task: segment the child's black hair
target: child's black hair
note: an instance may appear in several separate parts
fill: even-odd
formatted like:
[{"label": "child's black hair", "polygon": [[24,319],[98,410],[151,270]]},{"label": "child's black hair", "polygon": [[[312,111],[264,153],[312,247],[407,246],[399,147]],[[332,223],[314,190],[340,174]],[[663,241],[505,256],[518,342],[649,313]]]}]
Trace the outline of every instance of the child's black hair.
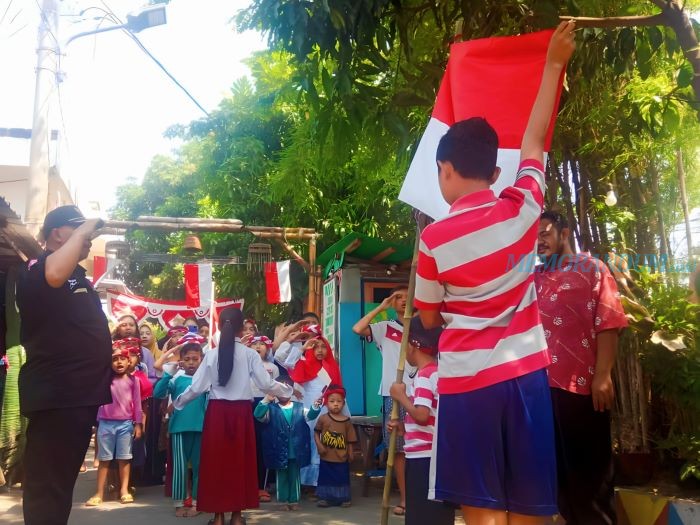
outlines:
[{"label": "child's black hair", "polygon": [[188,343],[180,350],[180,354],[181,360],[188,352],[192,352],[194,351],[198,352],[202,357],[203,355],[203,350],[200,344],[196,343]]},{"label": "child's black hair", "polygon": [[436,154],[436,160],[442,162],[449,161],[461,177],[466,178],[489,180],[493,175],[496,168],[498,148],[498,137],[496,131],[484,118],[474,117],[455,123],[440,140]]},{"label": "child's black hair", "polygon": [[399,291],[406,290],[408,290],[408,285],[409,284],[405,283],[404,284],[400,284],[390,289],[389,294],[389,295],[393,295],[395,293]]},{"label": "child's black hair", "polygon": [[315,319],[317,323],[320,323],[320,319],[318,315],[314,312],[309,312],[304,312],[301,317],[303,319],[311,318]]},{"label": "child's black hair", "polygon": [[294,385],[294,380],[289,376],[284,376],[282,377],[278,377],[276,380],[279,382],[293,387]]}]

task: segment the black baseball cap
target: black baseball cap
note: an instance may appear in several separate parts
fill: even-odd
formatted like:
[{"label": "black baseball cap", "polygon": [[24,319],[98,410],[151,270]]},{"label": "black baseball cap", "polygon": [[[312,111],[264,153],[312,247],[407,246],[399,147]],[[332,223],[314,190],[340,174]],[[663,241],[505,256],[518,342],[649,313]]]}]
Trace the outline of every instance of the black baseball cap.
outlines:
[{"label": "black baseball cap", "polygon": [[56,207],[46,215],[42,229],[42,234],[45,240],[47,239],[53,229],[59,228],[65,226],[77,227],[84,223],[86,220],[84,216],[77,206],[71,205]]},{"label": "black baseball cap", "polygon": [[420,317],[416,316],[411,319],[409,334],[409,342],[420,349],[424,352],[434,355],[436,355],[438,351],[438,345],[440,337],[443,331],[443,327],[438,327],[430,329],[426,329],[422,323]]}]

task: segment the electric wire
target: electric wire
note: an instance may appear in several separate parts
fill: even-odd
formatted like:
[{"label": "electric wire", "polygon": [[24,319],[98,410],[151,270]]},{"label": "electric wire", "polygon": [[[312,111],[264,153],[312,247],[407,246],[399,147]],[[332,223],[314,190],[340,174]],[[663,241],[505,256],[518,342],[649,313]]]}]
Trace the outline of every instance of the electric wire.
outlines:
[{"label": "electric wire", "polygon": [[5,10],[3,13],[2,17],[0,19],[0,26],[4,21],[6,16],[11,6],[12,6],[13,0],[9,0],[9,1]]},{"label": "electric wire", "polygon": [[[209,113],[197,100],[169,71],[146,47],[136,35],[125,28],[121,28],[149,58],[170,78],[172,82],[176,84],[199,109],[208,117],[211,115]],[[124,24],[104,0],[102,0],[102,3],[105,7],[107,12],[121,25]]]}]

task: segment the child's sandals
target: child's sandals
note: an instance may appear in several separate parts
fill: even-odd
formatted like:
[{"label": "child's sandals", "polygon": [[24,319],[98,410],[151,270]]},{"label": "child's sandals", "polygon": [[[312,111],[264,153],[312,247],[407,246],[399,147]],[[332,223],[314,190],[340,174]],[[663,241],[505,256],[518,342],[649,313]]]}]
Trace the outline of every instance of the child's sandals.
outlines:
[{"label": "child's sandals", "polygon": [[102,498],[101,498],[97,496],[92,496],[94,497],[89,498],[85,504],[85,506],[90,507],[95,507],[100,506],[103,502]]},{"label": "child's sandals", "polygon": [[120,503],[123,504],[129,504],[134,502],[134,497],[129,493],[125,494],[120,497]]}]

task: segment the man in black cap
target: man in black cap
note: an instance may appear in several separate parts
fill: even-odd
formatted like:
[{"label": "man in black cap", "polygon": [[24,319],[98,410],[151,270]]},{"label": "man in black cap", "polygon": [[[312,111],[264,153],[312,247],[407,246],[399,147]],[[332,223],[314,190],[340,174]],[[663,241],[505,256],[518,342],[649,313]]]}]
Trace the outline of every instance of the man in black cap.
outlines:
[{"label": "man in black cap", "polygon": [[85,270],[77,264],[88,256],[92,238],[102,221],[98,219],[86,219],[76,206],[61,206],[47,214],[42,230],[46,251],[36,262],[30,262],[17,284],[17,299],[21,320],[21,342],[26,350],[27,360],[20,371],[19,382],[21,411],[29,420],[24,458],[25,476],[23,487],[23,504],[25,525],[66,525],[70,514],[73,488],[88,448],[98,406],[111,402],[111,340],[107,322],[98,296],[85,276]]}]

